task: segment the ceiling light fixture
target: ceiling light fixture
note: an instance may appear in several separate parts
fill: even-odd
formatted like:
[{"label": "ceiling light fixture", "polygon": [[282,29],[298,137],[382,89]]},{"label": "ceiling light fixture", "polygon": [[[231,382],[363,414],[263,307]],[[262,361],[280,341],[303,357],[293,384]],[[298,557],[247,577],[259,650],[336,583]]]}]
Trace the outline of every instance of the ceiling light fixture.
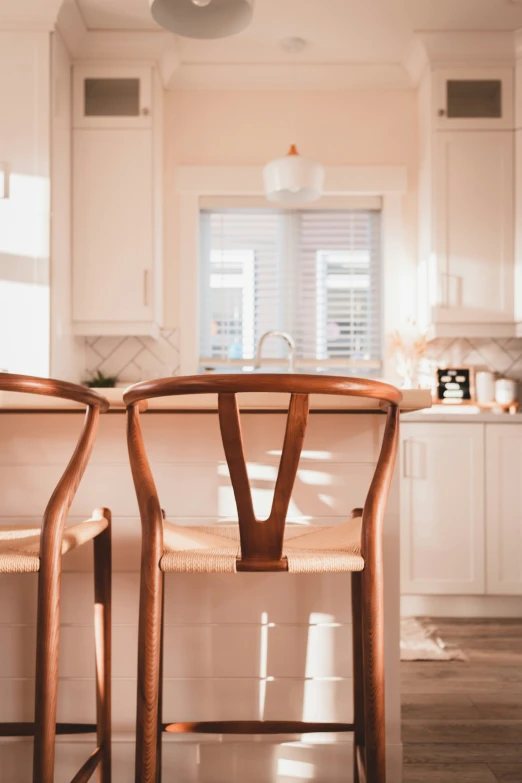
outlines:
[{"label": "ceiling light fixture", "polygon": [[266,198],[272,202],[291,203],[301,203],[315,201],[321,197],[324,183],[324,167],[320,164],[301,156],[298,152],[296,146],[292,144],[286,156],[269,162],[264,168],[263,172]]},{"label": "ceiling light fixture", "polygon": [[203,39],[214,39],[227,37],[238,33],[245,29],[252,21],[254,0],[149,0],[152,15],[155,21],[163,28],[184,37]]},{"label": "ceiling light fixture", "polygon": [[281,39],[280,44],[281,48],[286,52],[290,54],[297,54],[302,52],[309,47],[309,43],[306,39],[299,37],[288,37]]}]

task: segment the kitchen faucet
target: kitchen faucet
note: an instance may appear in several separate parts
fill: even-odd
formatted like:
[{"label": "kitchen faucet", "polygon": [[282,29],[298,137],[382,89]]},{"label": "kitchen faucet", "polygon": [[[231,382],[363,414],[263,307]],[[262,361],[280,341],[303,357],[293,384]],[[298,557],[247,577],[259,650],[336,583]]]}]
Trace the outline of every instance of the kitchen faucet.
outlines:
[{"label": "kitchen faucet", "polygon": [[260,369],[262,364],[262,348],[266,339],[270,337],[277,337],[281,338],[287,342],[290,348],[288,356],[288,372],[295,372],[295,362],[296,346],[294,341],[290,334],[276,330],[265,332],[260,338],[257,350],[255,362],[255,369]]}]

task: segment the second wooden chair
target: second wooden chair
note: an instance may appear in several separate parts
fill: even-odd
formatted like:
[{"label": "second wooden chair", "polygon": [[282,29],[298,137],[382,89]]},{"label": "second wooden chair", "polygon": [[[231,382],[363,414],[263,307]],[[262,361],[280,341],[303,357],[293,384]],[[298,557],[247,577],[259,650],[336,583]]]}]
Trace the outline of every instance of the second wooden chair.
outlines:
[{"label": "second wooden chair", "polygon": [[[99,415],[110,407],[108,401],[94,391],[65,382],[19,375],[0,373],[0,390],[50,396],[74,401],[86,406],[86,416],[79,439],[71,459],[55,489],[44,513],[41,528],[23,528],[14,525],[0,528],[0,574],[38,573],[35,698],[35,717],[33,723],[0,723],[0,737],[34,736],[33,783],[54,783],[55,735],[97,733],[97,747],[74,777],[72,783],[86,783],[98,767],[100,783],[111,783],[111,512],[105,508],[96,509],[91,518],[82,523],[66,526],[67,516],[88,462],[95,440]],[[91,540],[94,546],[94,593],[95,611],[94,622],[96,669],[97,719],[95,724],[57,723],[58,661],[60,633],[60,588],[63,555]]]},{"label": "second wooden chair", "polygon": [[[385,783],[384,643],[382,534],[385,510],[397,452],[400,392],[390,385],[365,380],[299,375],[225,375],[185,377],[141,383],[129,388],[124,396],[128,409],[128,445],[133,476],[141,514],[142,546],[139,625],[136,783],[157,783],[161,778],[161,732],[233,734],[301,734],[309,732],[354,732],[354,783]],[[352,585],[354,704],[354,723],[310,723],[294,721],[231,721],[164,723],[162,713],[163,597],[165,572],[240,572],[351,573]],[[151,398],[217,392],[221,433],[238,512],[238,525],[201,528],[178,526],[164,520],[140,429],[140,402]],[[286,519],[307,426],[310,393],[377,398],[388,411],[380,455],[363,509],[355,509],[347,522],[331,528],[309,528],[304,535],[301,526],[286,526]],[[236,393],[275,392],[291,394],[285,437],[270,516],[264,521],[257,520],[254,511],[243,447]]]}]

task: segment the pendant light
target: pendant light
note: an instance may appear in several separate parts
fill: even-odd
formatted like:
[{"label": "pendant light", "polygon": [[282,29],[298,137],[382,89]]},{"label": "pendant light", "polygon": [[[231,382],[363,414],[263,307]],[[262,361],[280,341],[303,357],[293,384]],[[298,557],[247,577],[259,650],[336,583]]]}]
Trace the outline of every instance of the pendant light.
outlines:
[{"label": "pendant light", "polygon": [[278,202],[291,204],[315,201],[321,197],[324,183],[324,166],[301,156],[298,152],[296,146],[292,144],[286,156],[269,162],[264,168],[263,172],[266,198],[272,202]]},{"label": "pendant light", "polygon": [[169,31],[185,37],[203,39],[214,39],[227,37],[240,32],[248,26],[252,20],[254,0],[149,0],[153,18],[160,26]]}]

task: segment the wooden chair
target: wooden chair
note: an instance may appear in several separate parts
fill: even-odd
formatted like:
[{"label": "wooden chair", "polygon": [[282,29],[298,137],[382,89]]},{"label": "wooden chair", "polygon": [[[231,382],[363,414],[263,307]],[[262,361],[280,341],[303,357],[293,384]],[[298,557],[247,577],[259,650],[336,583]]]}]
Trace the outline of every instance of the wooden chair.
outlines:
[{"label": "wooden chair", "polygon": [[[382,534],[385,509],[397,452],[400,392],[390,385],[366,380],[300,375],[244,375],[186,377],[139,383],[128,389],[123,398],[128,408],[128,448],[142,522],[142,550],[139,627],[136,783],[154,783],[161,779],[161,732],[193,732],[227,734],[279,734],[354,731],[354,780],[358,783],[385,783],[384,653],[383,648],[383,567]],[[311,723],[291,721],[224,721],[193,723],[163,723],[162,713],[163,597],[165,571],[187,572],[284,571],[299,573],[338,571],[351,572],[352,586],[354,691],[354,723]],[[144,447],[139,418],[141,401],[156,397],[217,392],[220,428],[238,512],[238,524],[233,527],[193,528],[177,526],[165,521]],[[355,509],[349,521],[333,528],[309,528],[306,535],[299,526],[284,527],[305,435],[311,393],[377,398],[387,410],[385,432],[378,462],[363,509]],[[237,395],[246,392],[282,392],[291,394],[285,437],[270,517],[263,522],[255,517],[243,449]]]},{"label": "wooden chair", "polygon": [[[75,776],[72,783],[86,783],[98,767],[100,783],[110,783],[111,777],[111,519],[110,511],[104,508],[96,509],[90,520],[65,527],[70,507],[89,460],[95,439],[100,412],[108,411],[109,402],[94,391],[69,383],[54,380],[0,373],[0,390],[45,395],[74,401],[87,406],[84,424],[73,455],[54,491],[44,513],[41,528],[0,527],[0,573],[16,574],[38,572],[36,676],[35,683],[35,723],[0,723],[0,736],[9,737],[34,736],[33,783],[54,783],[55,734],[70,734],[97,733],[97,747]],[[68,724],[56,723],[60,621],[60,592],[62,555],[92,539],[94,548],[94,623],[96,670],[97,724]]]}]

